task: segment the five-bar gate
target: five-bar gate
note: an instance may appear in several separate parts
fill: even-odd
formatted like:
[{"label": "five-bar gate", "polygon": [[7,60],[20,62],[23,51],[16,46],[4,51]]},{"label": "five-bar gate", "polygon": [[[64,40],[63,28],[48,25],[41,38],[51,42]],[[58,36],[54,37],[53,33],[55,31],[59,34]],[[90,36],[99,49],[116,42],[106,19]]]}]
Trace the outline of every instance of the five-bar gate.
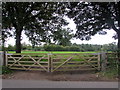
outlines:
[{"label": "five-bar gate", "polygon": [[98,52],[97,54],[89,53],[80,54],[78,53],[62,54],[48,53],[49,54],[41,53],[21,53],[19,54],[6,54],[6,66],[9,66],[7,67],[11,69],[22,70],[36,70],[49,72],[62,71],[68,71],[85,70],[100,70],[100,55]]}]

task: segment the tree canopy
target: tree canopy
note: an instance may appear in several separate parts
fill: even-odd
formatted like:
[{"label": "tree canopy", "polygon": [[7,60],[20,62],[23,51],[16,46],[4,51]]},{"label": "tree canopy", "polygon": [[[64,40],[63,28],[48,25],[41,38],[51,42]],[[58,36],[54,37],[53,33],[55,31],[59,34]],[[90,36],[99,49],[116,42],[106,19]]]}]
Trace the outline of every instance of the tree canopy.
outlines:
[{"label": "tree canopy", "polygon": [[[36,41],[44,41],[46,38],[47,31],[51,31],[56,29],[62,26],[62,25],[66,25],[68,24],[63,18],[62,13],[63,11],[61,10],[62,8],[60,4],[56,2],[57,3],[51,2],[5,2],[7,3],[2,3],[2,25],[3,23],[2,29],[6,30],[7,31],[8,29],[14,31],[14,33],[16,41],[16,53],[20,53],[21,51],[21,35],[24,29],[26,35],[27,35],[32,42],[33,42],[34,39],[36,39]],[[14,26],[14,30],[12,29]],[[58,14],[59,12],[59,16]]]},{"label": "tree canopy", "polygon": [[[114,3],[116,2],[5,2],[7,3],[2,3],[2,29],[6,31],[4,32],[10,32],[7,30],[11,30],[15,32],[14,33],[16,40],[16,52],[19,53],[21,52],[21,33],[24,31],[26,35],[27,35],[29,39],[33,44],[34,45],[39,42],[50,42],[51,34],[51,33],[55,35],[51,38],[55,38],[54,39],[60,35],[61,35],[65,34],[60,31],[61,27],[68,24],[67,21],[62,17],[67,16],[70,18],[72,18],[76,25],[77,30],[75,36],[75,37],[80,39],[83,40],[89,40],[91,36],[92,36],[98,33],[102,34],[106,34],[105,30],[109,30],[112,29],[117,33],[118,41],[118,48],[120,49],[120,7],[120,2]],[[57,33],[56,35],[56,31],[57,29]]]},{"label": "tree canopy", "polygon": [[69,28],[63,28],[65,29],[59,28],[61,29],[57,29],[57,30],[52,32],[51,38],[49,37],[51,39],[53,39],[54,43],[58,45],[68,46],[71,45],[71,41],[69,41],[73,38],[74,34],[72,33],[73,31]]},{"label": "tree canopy", "polygon": [[73,19],[77,27],[76,36],[75,34],[76,38],[78,38],[82,40],[89,40],[91,36],[92,36],[98,33],[99,32],[101,34],[106,34],[105,29],[110,29],[108,30],[112,29],[117,33],[118,41],[118,47],[120,50],[120,9],[119,5],[120,7],[120,2],[114,3],[116,2],[70,2],[70,4],[69,2],[67,6],[68,10],[68,13],[66,14],[68,17]]}]

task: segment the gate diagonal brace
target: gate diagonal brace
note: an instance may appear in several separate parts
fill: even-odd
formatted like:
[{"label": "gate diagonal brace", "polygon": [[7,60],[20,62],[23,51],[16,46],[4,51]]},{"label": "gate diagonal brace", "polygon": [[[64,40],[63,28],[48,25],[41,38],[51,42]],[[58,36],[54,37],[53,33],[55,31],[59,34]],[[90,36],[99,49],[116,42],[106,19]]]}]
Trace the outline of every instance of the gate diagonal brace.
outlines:
[{"label": "gate diagonal brace", "polygon": [[[35,59],[34,63],[35,64],[33,64],[26,69],[30,70],[33,65],[34,67],[34,65],[39,63],[41,59],[42,60],[45,56],[45,55],[42,57],[38,59],[40,60],[36,61]],[[33,59],[33,58],[28,55],[29,57]]]},{"label": "gate diagonal brace", "polygon": [[15,62],[11,65],[9,66],[10,68],[16,64],[17,63],[24,68],[26,68],[19,63],[19,62],[24,56],[24,55],[17,60],[13,57],[10,55],[11,59],[12,57]]},{"label": "gate diagonal brace", "polygon": [[34,59],[29,55],[28,55],[34,62],[34,63],[39,65],[41,67],[46,71],[48,70],[40,64]]},{"label": "gate diagonal brace", "polygon": [[74,57],[71,57],[69,58],[64,62],[54,69],[52,72],[59,68],[67,62],[73,58]]},{"label": "gate diagonal brace", "polygon": [[89,59],[87,62],[87,60],[84,59],[86,58],[81,57],[86,63],[93,67],[97,70],[100,70],[97,68],[89,62],[89,61],[93,59]]}]

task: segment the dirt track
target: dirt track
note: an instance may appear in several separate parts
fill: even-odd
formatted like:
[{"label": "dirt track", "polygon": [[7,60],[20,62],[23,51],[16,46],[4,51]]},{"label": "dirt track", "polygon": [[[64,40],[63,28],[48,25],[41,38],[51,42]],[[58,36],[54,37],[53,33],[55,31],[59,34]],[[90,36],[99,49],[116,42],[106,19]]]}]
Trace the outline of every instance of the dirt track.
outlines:
[{"label": "dirt track", "polygon": [[8,79],[23,80],[43,80],[58,81],[117,81],[117,79],[109,79],[104,77],[100,77],[99,74],[100,73],[91,72],[93,71],[85,72],[80,71],[82,72],[63,72],[49,73],[45,72],[33,71],[14,71],[14,73],[7,75],[3,75],[2,79],[3,78],[4,79]]}]

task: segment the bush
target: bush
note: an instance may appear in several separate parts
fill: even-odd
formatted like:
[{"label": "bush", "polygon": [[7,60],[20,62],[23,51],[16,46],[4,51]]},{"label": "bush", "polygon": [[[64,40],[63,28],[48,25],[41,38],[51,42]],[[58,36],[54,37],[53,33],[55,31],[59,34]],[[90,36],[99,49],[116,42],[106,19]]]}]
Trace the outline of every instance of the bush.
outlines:
[{"label": "bush", "polygon": [[70,46],[69,49],[69,51],[80,51],[80,48],[76,46]]},{"label": "bush", "polygon": [[44,50],[47,51],[62,51],[63,49],[63,47],[59,45],[44,45]]},{"label": "bush", "polygon": [[13,71],[9,69],[9,68],[4,66],[0,66],[0,74],[9,74],[13,72]]},{"label": "bush", "polygon": [[55,45],[44,45],[44,50],[47,51],[80,51],[79,47],[77,46],[67,46]]},{"label": "bush", "polygon": [[[37,51],[44,51],[44,48],[41,46],[35,46],[34,50]],[[32,48],[32,50],[33,50],[33,49]]]}]

